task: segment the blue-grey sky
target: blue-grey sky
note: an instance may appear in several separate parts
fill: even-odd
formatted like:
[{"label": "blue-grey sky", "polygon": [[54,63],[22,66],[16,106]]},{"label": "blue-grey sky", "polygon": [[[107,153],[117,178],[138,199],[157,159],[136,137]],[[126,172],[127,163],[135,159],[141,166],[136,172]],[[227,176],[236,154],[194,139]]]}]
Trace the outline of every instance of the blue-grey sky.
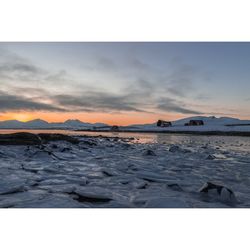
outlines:
[{"label": "blue-grey sky", "polygon": [[239,117],[245,119],[250,118],[249,106],[250,102],[250,43],[182,43],[168,42],[164,43],[0,43],[0,111],[1,119],[18,117],[18,113],[26,113],[32,118],[37,117],[48,118],[47,120],[59,120],[65,118],[77,118],[90,121],[103,121],[124,124],[143,121],[150,122],[157,118],[172,119],[195,115],[210,115]]}]

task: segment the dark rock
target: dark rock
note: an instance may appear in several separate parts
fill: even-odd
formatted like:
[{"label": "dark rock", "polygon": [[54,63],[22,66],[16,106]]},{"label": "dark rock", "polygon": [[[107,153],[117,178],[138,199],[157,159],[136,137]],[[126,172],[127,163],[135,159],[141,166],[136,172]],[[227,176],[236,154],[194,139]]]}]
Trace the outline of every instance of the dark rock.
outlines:
[{"label": "dark rock", "polygon": [[111,174],[111,172],[107,170],[105,170],[101,171],[104,172],[102,173],[108,177],[114,176],[112,172]]},{"label": "dark rock", "polygon": [[156,156],[155,152],[152,150],[149,149],[145,151],[143,155],[146,156]]},{"label": "dark rock", "polygon": [[60,134],[40,133],[42,134],[38,134],[38,135],[41,139],[43,143],[47,143],[51,141],[65,141],[69,142],[73,144],[78,144],[79,142],[80,141],[76,138],[68,135]]},{"label": "dark rock", "polygon": [[90,146],[97,146],[97,143],[95,141],[87,140],[83,140],[85,141],[81,141],[80,144],[81,145],[85,145],[83,144]]},{"label": "dark rock", "polygon": [[213,155],[209,155],[205,158],[208,160],[213,160],[217,158]]},{"label": "dark rock", "polygon": [[7,134],[1,134],[0,137],[0,145],[40,145],[42,142],[40,136],[38,136],[38,135],[26,132],[17,132],[19,133]]},{"label": "dark rock", "polygon": [[172,146],[169,148],[169,151],[173,153],[179,151],[180,149],[180,147],[176,145]]}]

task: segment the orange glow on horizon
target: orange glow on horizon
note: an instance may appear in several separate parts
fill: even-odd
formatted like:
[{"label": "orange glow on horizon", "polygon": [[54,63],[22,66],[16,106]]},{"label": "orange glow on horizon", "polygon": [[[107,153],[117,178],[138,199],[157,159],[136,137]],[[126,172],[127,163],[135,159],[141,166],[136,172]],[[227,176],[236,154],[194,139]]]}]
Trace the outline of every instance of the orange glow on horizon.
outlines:
[{"label": "orange glow on horizon", "polygon": [[3,114],[0,118],[0,120],[16,120],[24,122],[26,122],[33,119],[32,117],[34,117],[31,114],[27,113],[6,113],[8,114]]},{"label": "orange glow on horizon", "polygon": [[111,125],[123,125],[140,124],[151,123],[156,122],[158,119],[175,120],[183,117],[176,115],[165,115],[146,113],[133,112],[127,113],[68,113],[63,113],[41,112],[21,112],[19,113],[5,113],[0,116],[0,121],[7,120],[17,120],[25,122],[30,120],[37,119],[41,119],[50,122],[63,122],[69,119],[77,119],[83,122],[95,123],[99,122],[100,123],[105,123]]},{"label": "orange glow on horizon", "polygon": [[[172,121],[193,116],[191,115],[176,114],[172,113],[167,114],[145,113],[136,112],[120,113],[64,113],[42,112],[23,112],[17,113],[4,113],[0,114],[0,121],[9,120],[18,120],[24,122],[31,120],[37,119],[41,119],[50,122],[63,122],[69,119],[77,119],[83,122],[96,123],[105,123],[111,125],[118,125],[123,126],[121,125],[142,124],[153,123],[160,119],[166,120],[168,121]],[[242,119],[246,119],[246,117],[238,117]]]}]

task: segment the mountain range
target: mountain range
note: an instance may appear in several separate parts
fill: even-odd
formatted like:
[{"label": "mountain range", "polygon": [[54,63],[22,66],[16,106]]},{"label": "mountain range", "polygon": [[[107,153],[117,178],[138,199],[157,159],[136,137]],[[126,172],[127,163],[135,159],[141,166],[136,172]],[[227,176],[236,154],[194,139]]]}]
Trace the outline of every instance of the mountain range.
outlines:
[{"label": "mountain range", "polygon": [[101,123],[93,123],[95,124],[90,123],[86,123],[76,119],[70,119],[60,123],[59,121],[58,123],[54,122],[50,123],[46,121],[39,119],[34,119],[36,120],[26,121],[28,122],[23,122],[16,120],[11,120],[1,121],[0,124],[0,129],[69,129],[86,128],[99,127],[108,126],[107,124]]},{"label": "mountain range", "polygon": [[[23,122],[16,120],[8,120],[0,122],[0,129],[89,129],[94,128],[110,127],[111,126],[104,123],[86,123],[76,119],[70,119],[63,122],[54,122],[50,123],[46,121],[39,119],[35,119],[27,122]],[[242,120],[235,118],[227,117],[223,117],[217,118],[213,116],[208,117],[204,116],[196,116],[194,117],[190,117],[174,121],[172,121],[172,125],[177,126],[182,126],[190,120],[203,120],[206,125],[223,125],[250,124],[250,120]],[[139,124],[127,126],[122,126],[125,128],[130,128],[134,127],[139,128],[148,129],[152,128],[156,126],[156,122],[151,124]]]}]

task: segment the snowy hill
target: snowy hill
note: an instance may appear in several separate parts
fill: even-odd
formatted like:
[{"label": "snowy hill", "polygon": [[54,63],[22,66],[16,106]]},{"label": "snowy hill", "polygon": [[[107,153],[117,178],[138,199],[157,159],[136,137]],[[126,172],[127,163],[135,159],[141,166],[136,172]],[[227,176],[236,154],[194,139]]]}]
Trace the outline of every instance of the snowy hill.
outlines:
[{"label": "snowy hill", "polygon": [[[182,119],[172,122],[174,126],[175,125],[183,125],[191,120],[201,120],[203,121],[205,125],[227,125],[241,123],[246,121],[241,121],[240,119],[228,117],[223,117],[217,118],[213,116],[208,117],[200,116],[194,116],[196,117],[191,117]],[[248,122],[250,122],[249,120]]]},{"label": "snowy hill", "polygon": [[[161,131],[250,131],[250,121],[248,120],[241,120],[236,118],[226,117],[221,117],[217,118],[213,116],[205,117],[207,116],[193,116],[195,117],[190,117],[174,121],[171,121],[172,125],[172,127],[158,127],[156,126],[156,122],[151,124],[138,124],[125,127],[130,131],[134,130]],[[201,120],[205,123],[204,124],[203,126],[185,126],[185,123],[187,123],[191,120]]]}]

